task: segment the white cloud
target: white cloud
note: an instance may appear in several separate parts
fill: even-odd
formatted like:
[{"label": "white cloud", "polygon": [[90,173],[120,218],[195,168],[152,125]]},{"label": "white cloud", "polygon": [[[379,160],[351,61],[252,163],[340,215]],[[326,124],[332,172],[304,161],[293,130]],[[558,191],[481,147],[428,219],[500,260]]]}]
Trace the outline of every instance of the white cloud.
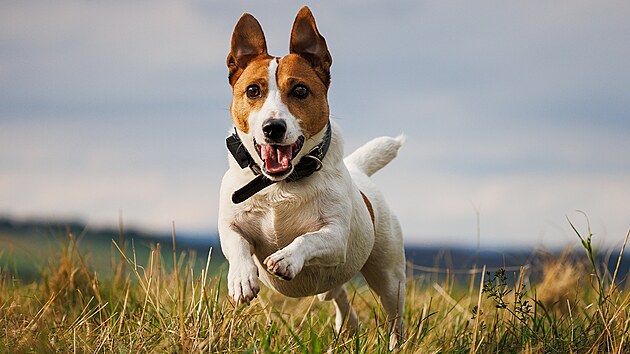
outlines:
[{"label": "white cloud", "polygon": [[185,99],[190,96],[202,98],[210,93],[208,82],[211,70],[223,63],[229,30],[219,22],[203,17],[191,3],[159,1],[150,3],[104,2],[90,3],[80,2],[31,3],[15,4],[8,11],[2,11],[0,43],[4,48],[0,60],[0,75],[13,85],[4,88],[7,96],[26,106],[43,102],[54,107],[98,104],[105,105],[128,104],[134,101]]},{"label": "white cloud", "polygon": [[476,209],[480,212],[482,246],[488,248],[504,248],[516,245],[558,247],[576,243],[577,238],[570,229],[565,216],[579,223],[582,217],[575,214],[576,209],[585,211],[591,219],[597,242],[609,245],[622,241],[628,228],[629,215],[625,210],[630,191],[625,174],[614,175],[553,173],[548,175],[528,174],[489,176],[456,175],[432,170],[411,169],[399,161],[376,176],[377,182],[386,195],[388,202],[398,215],[404,228],[406,241],[415,244],[442,244],[476,246]]},{"label": "white cloud", "polygon": [[222,171],[227,165],[223,141],[224,131],[213,131],[210,125],[196,124],[197,117],[170,122],[171,115],[162,116],[130,116],[125,119],[97,121],[94,117],[75,121],[70,125],[58,125],[55,116],[36,122],[15,120],[0,130],[0,169],[2,180],[0,187],[0,211],[19,216],[53,215],[57,217],[78,217],[95,224],[116,223],[118,210],[122,209],[127,223],[166,233],[172,219],[185,231],[214,230],[216,223],[216,201]]}]

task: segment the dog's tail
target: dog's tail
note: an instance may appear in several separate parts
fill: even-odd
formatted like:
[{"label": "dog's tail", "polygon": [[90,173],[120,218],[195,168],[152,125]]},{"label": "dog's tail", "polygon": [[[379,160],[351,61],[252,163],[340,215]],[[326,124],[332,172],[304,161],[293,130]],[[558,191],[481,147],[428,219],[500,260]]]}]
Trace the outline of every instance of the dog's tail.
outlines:
[{"label": "dog's tail", "polygon": [[343,160],[348,167],[355,167],[357,168],[368,176],[372,175],[386,165],[397,156],[398,150],[404,143],[406,139],[405,135],[400,135],[395,138],[384,136],[373,139],[357,149]]}]

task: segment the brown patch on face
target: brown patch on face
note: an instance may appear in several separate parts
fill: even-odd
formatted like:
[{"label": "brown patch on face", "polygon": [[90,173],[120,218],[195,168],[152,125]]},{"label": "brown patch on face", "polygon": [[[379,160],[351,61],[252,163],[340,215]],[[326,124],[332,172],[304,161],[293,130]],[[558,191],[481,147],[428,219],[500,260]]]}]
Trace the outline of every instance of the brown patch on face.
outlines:
[{"label": "brown patch on face", "polygon": [[[233,84],[233,97],[230,109],[232,118],[235,125],[239,130],[245,133],[249,133],[249,117],[250,113],[261,109],[264,103],[268,93],[268,70],[270,62],[272,58],[268,56],[259,60],[251,61]],[[252,85],[257,85],[260,91],[260,97],[252,98],[248,97],[247,90]]]},{"label": "brown patch on face", "polygon": [[[307,60],[296,54],[290,54],[280,59],[277,74],[278,87],[281,93],[282,100],[287,106],[290,112],[300,123],[304,134],[307,139],[318,133],[325,127],[329,120],[329,108],[327,100],[327,95],[328,87]],[[297,85],[302,85],[307,88],[308,94],[303,98],[299,98],[294,95],[294,90]]]}]

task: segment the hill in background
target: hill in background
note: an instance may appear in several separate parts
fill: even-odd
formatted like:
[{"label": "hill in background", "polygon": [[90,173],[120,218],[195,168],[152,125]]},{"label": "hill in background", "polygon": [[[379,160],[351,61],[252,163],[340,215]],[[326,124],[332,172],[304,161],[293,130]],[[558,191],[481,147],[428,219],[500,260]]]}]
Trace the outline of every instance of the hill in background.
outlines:
[{"label": "hill in background", "polygon": [[[150,251],[159,245],[165,266],[172,267],[173,242],[172,235],[149,233],[135,228],[92,228],[79,221],[52,221],[44,219],[17,220],[7,217],[0,217],[0,266],[24,281],[32,280],[41,274],[40,270],[67,246],[68,242],[74,242],[79,252],[99,274],[110,274],[121,255],[118,247],[128,255],[135,255],[138,264],[145,264],[148,260]],[[405,249],[409,265],[408,276],[424,276],[436,281],[449,276],[464,278],[480,273],[484,265],[489,272],[501,268],[517,272],[524,266],[533,277],[538,277],[542,271],[542,265],[551,260],[563,257],[583,259],[585,254],[582,249],[571,251],[554,250],[550,251],[529,249],[479,250],[469,248],[429,247],[410,246]],[[216,271],[225,270],[225,260],[221,252],[217,234],[210,234],[206,236],[177,234],[176,239],[177,252],[183,252],[183,260],[194,258],[199,266],[204,265],[211,249],[211,270]],[[617,262],[618,250],[599,255],[598,263],[608,265],[608,269],[613,270]],[[619,269],[618,279],[624,279],[630,267],[630,260],[625,257]]]},{"label": "hill in background", "polygon": [[[146,264],[151,250],[159,246],[166,267],[172,267],[173,241],[172,235],[149,233],[135,228],[92,228],[79,221],[53,221],[42,219],[17,220],[6,217],[0,217],[0,266],[4,268],[21,279],[27,281],[41,275],[40,270],[53,261],[50,257],[55,257],[61,252],[66,252],[68,243],[75,243],[79,254],[100,274],[110,275],[121,256],[123,250],[127,256],[136,258],[138,264]],[[222,266],[225,260],[218,245],[218,239],[215,234],[207,237],[192,237],[184,235],[176,235],[176,246],[178,253],[183,252],[183,260],[196,258],[199,264],[205,264],[209,252],[212,248],[212,265],[215,270]]]}]

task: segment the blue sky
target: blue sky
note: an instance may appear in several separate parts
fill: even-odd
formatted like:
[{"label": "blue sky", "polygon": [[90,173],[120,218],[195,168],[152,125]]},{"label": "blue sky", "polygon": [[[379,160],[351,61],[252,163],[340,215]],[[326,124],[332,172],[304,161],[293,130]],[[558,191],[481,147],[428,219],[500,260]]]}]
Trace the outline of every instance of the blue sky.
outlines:
[{"label": "blue sky", "polygon": [[[403,224],[406,241],[411,244],[476,245],[478,213],[482,247],[540,246],[555,247],[576,243],[565,216],[584,226],[579,210],[588,213],[596,239],[607,245],[620,244],[630,225],[630,50],[629,2],[621,1],[522,2],[412,1],[322,1],[310,4],[333,57],[330,97],[332,117],[342,126],[348,152],[375,136],[405,134],[409,137],[397,160],[374,177]],[[115,225],[121,209],[126,224],[167,233],[173,220],[179,232],[214,233],[220,180],[227,165],[224,138],[231,125],[228,109],[230,94],[225,63],[231,32],[242,11],[255,14],[264,28],[271,54],[286,55],[291,25],[300,4],[285,1],[179,2],[57,2],[5,1],[0,3],[0,213],[16,217],[79,218],[93,225]]]}]

